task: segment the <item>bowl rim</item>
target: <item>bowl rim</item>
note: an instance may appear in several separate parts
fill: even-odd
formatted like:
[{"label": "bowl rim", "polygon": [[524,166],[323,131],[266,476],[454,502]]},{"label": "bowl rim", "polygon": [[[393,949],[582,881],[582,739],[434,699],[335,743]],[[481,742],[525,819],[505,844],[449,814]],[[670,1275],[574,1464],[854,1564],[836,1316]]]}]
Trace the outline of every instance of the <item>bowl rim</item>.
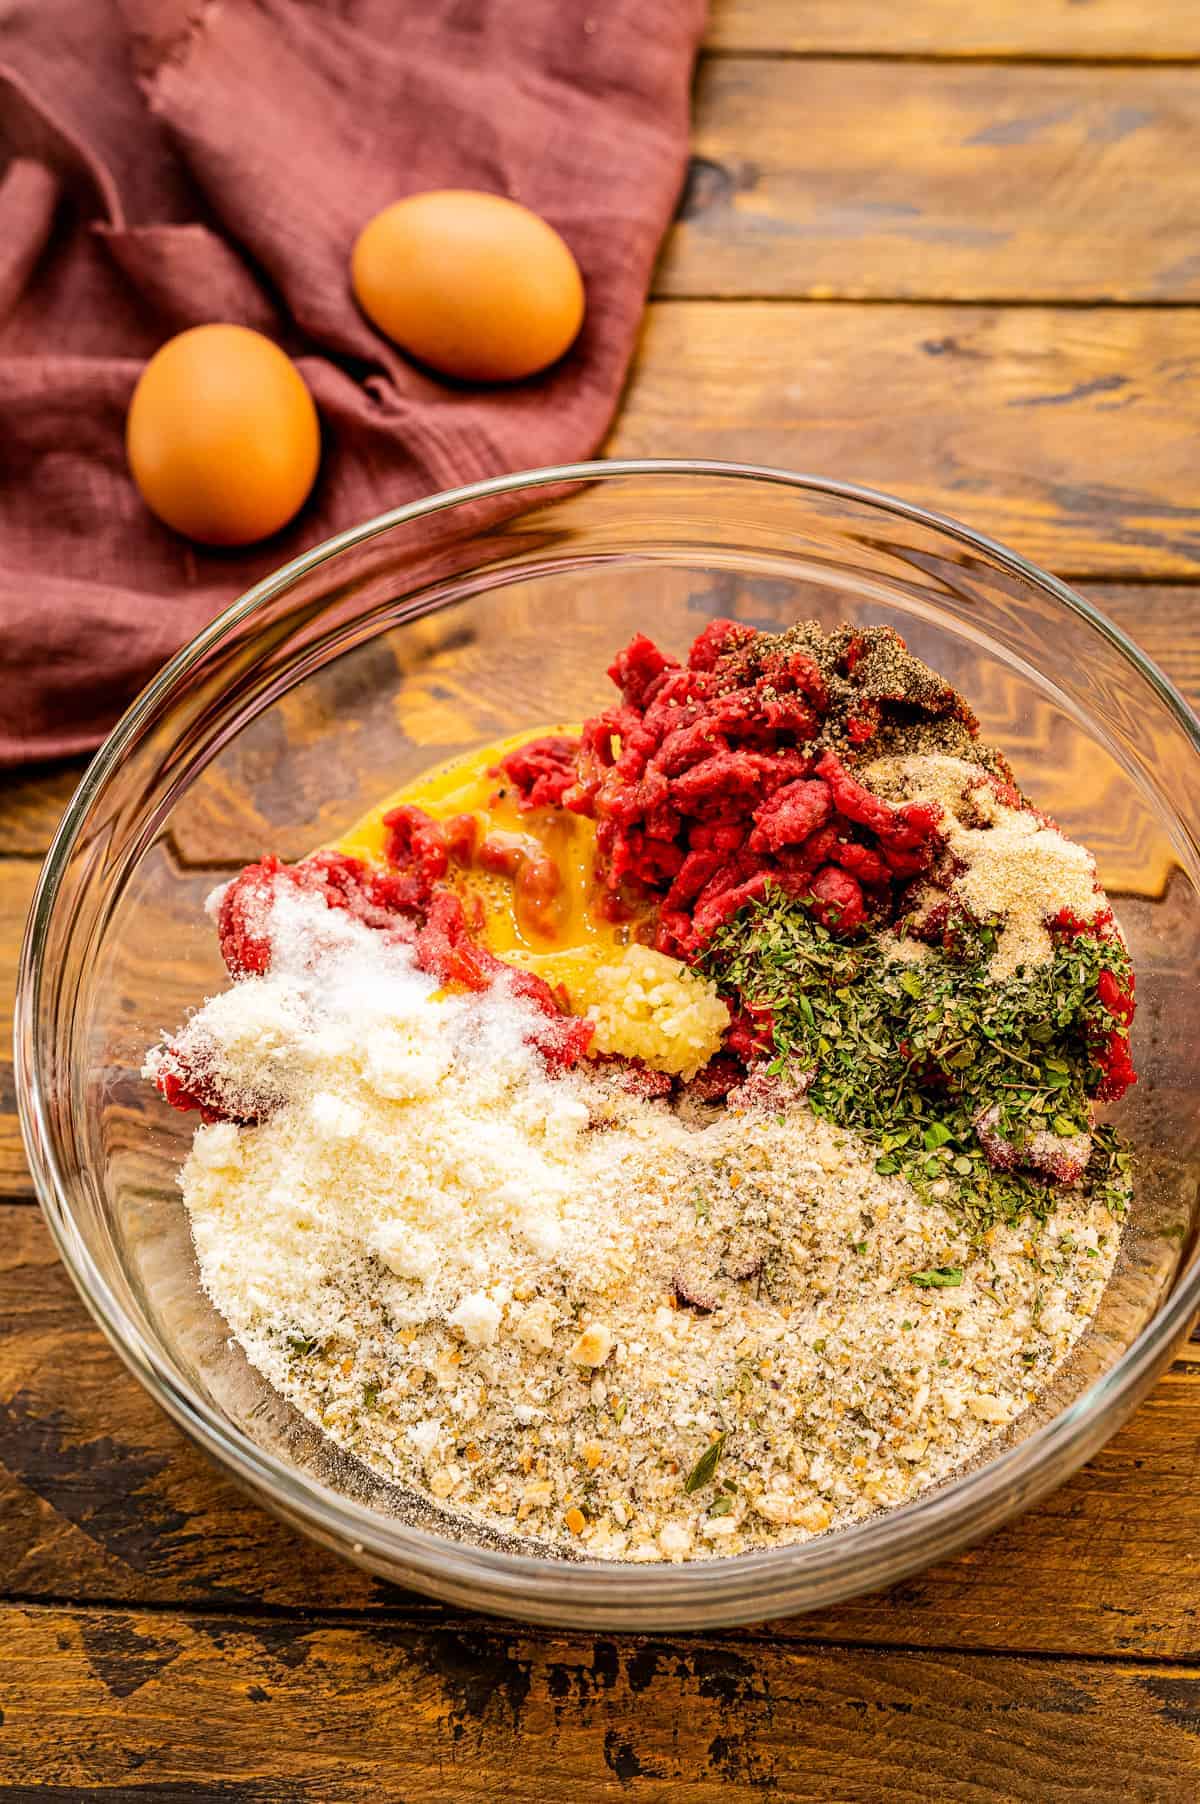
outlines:
[{"label": "bowl rim", "polygon": [[935,530],[1048,594],[1106,639],[1149,685],[1200,755],[1200,722],[1175,686],[1124,632],[1072,588],[999,542],[947,516],[870,487],[772,466],[697,458],[588,460],[521,471],[443,491],[397,507],[317,543],[244,591],[165,664],[121,717],[86,769],[51,842],[32,901],[21,952],[14,1013],[14,1071],[19,1119],[37,1196],[60,1256],[91,1314],[121,1359],[180,1428],[269,1508],[351,1559],[391,1575],[402,1565],[406,1581],[450,1600],[547,1624],[627,1628],[717,1626],[822,1606],[890,1582],[968,1543],[1065,1478],[1112,1433],[1162,1368],[1200,1308],[1200,1259],[1181,1271],[1162,1306],[1110,1368],[1055,1417],[978,1467],[899,1506],[810,1541],[677,1564],[553,1559],[471,1544],[390,1518],[321,1484],[222,1419],[166,1363],[117,1299],[77,1231],[44,1106],[45,1084],[33,1027],[40,1007],[43,945],[61,886],[89,810],[141,727],[205,654],[258,608],[342,552],[399,527],[468,503],[554,487],[641,476],[746,480],[842,499]]}]

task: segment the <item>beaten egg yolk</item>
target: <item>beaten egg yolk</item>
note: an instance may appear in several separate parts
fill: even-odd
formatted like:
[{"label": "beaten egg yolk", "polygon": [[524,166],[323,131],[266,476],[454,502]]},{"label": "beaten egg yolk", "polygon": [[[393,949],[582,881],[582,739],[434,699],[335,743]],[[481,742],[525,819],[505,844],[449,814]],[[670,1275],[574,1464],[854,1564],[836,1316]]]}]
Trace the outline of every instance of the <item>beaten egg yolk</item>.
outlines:
[{"label": "beaten egg yolk", "polygon": [[509,846],[528,863],[538,856],[548,856],[558,873],[558,886],[552,898],[532,906],[513,876],[452,861],[448,879],[466,900],[477,898],[484,914],[479,939],[505,962],[534,971],[552,986],[564,985],[574,1013],[583,1013],[594,999],[593,980],[597,968],[619,962],[623,951],[637,936],[635,923],[603,920],[597,908],[601,893],[594,880],[595,822],[560,808],[519,809],[513,788],[496,766],[514,748],[549,734],[578,735],[578,726],[544,726],[518,733],[448,762],[415,779],[369,812],[337,844],[337,850],[375,864],[384,864],[387,833],[383,816],[401,804],[416,805],[438,821],[471,814],[478,824],[477,849],[485,839]]}]

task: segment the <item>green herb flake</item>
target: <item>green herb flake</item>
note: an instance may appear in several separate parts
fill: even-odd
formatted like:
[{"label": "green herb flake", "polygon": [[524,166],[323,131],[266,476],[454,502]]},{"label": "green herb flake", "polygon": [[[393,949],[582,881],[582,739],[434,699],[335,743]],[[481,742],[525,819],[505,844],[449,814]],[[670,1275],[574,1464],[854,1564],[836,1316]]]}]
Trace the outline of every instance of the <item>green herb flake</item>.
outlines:
[{"label": "green herb flake", "polygon": [[910,1282],[921,1288],[956,1288],[962,1285],[964,1280],[964,1268],[947,1266],[909,1273]]},{"label": "green herb flake", "polygon": [[710,1506],[707,1513],[710,1518],[726,1516],[732,1513],[735,1507],[735,1500],[731,1495],[721,1494]]},{"label": "green herb flake", "polygon": [[684,1493],[690,1495],[710,1484],[714,1479],[728,1436],[727,1432],[723,1432],[702,1453],[691,1470],[684,1484]]}]

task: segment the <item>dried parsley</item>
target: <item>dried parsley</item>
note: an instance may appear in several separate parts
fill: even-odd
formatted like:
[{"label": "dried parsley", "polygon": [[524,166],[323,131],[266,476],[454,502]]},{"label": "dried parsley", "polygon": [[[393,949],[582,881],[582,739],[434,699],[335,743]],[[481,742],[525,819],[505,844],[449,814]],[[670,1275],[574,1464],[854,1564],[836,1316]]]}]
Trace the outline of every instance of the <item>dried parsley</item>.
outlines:
[{"label": "dried parsley", "polygon": [[685,1481],[684,1488],[685,1494],[690,1495],[711,1483],[715,1476],[728,1436],[727,1431],[719,1435],[700,1455]]},{"label": "dried parsley", "polygon": [[959,922],[952,952],[935,952],[917,968],[887,954],[882,935],[841,940],[816,920],[807,904],[774,888],[716,931],[700,964],[728,996],[771,1013],[775,1074],[791,1070],[811,1074],[806,1097],[814,1112],[877,1143],[876,1172],[903,1176],[920,1194],[953,1208],[976,1239],[995,1223],[1045,1217],[1054,1204],[1053,1187],[1035,1171],[993,1169],[975,1129],[984,1110],[994,1111],[991,1130],[1018,1150],[1037,1134],[1092,1136],[1086,1190],[1119,1214],[1128,1202],[1130,1158],[1109,1126],[1090,1127],[1090,1102],[1103,1074],[1093,1055],[1098,1035],[1120,1025],[1098,1002],[1097,981],[1106,968],[1125,990],[1131,965],[1121,942],[1080,935],[1061,940],[1049,960],[996,980],[989,968],[997,937],[994,923]]},{"label": "dried parsley", "polygon": [[961,1286],[964,1280],[964,1268],[947,1266],[909,1273],[910,1282],[919,1287],[926,1288],[955,1288]]}]

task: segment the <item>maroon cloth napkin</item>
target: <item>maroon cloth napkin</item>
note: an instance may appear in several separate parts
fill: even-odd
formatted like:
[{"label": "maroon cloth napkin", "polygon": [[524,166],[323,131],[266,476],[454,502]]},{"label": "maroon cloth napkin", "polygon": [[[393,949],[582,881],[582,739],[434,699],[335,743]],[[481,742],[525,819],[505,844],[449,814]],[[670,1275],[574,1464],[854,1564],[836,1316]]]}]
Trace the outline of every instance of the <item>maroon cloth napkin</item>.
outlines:
[{"label": "maroon cloth napkin", "polygon": [[[703,0],[41,0],[0,12],[0,766],[90,749],[157,666],[239,591],[317,540],[407,500],[496,473],[590,455],[601,441],[620,394],[655,255],[685,172],[690,68],[703,20]],[[408,193],[441,186],[476,187],[515,197],[549,219],[569,241],[587,281],[588,315],[576,348],[548,375],[508,389],[462,389],[417,370],[359,314],[348,288],[348,253],[359,228],[377,209]],[[147,514],[125,472],[123,418],[143,361],[176,330],[217,318],[263,329],[296,356],[320,409],[326,446],[316,490],[295,522],[263,546],[230,554],[193,548]]]}]

